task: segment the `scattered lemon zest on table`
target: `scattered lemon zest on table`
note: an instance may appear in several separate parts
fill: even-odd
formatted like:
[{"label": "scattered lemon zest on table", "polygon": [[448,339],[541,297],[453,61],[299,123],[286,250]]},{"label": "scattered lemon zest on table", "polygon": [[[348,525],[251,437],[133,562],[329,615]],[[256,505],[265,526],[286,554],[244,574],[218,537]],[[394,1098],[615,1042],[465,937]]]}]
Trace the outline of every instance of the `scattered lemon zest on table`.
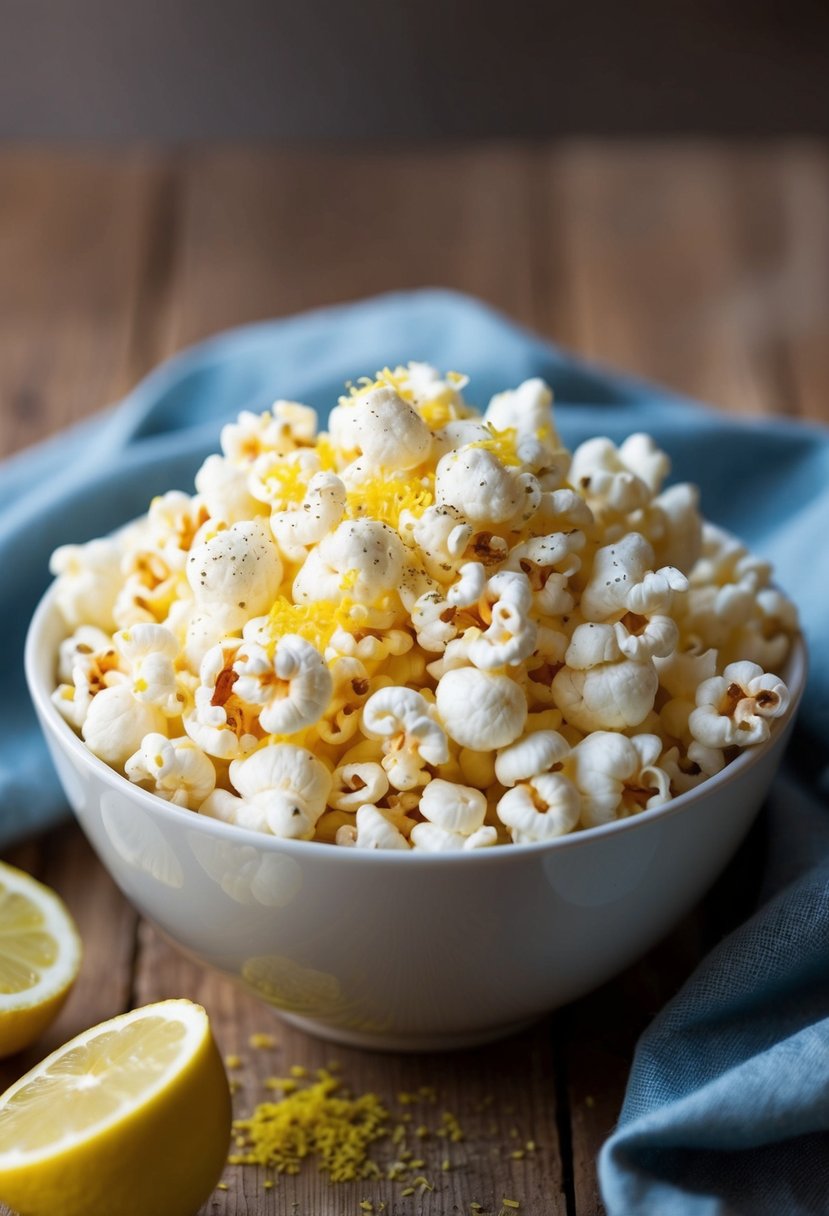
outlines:
[{"label": "scattered lemon zest on table", "polygon": [[276,1039],[272,1034],[261,1032],[251,1034],[248,1041],[251,1048],[257,1050],[268,1050],[276,1048],[278,1044]]}]

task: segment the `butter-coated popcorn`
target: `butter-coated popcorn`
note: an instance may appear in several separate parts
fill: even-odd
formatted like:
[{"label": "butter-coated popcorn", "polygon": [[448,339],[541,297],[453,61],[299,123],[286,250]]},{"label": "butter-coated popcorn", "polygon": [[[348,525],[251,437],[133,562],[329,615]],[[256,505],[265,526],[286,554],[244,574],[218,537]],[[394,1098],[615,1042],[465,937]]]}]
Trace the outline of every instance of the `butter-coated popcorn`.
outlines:
[{"label": "butter-coated popcorn", "polygon": [[313,409],[282,399],[261,415],[246,410],[221,430],[221,452],[203,461],[192,495],[175,489],[152,500],[146,515],[107,539],[62,547],[53,555],[57,603],[68,629],[58,657],[53,703],[95,754],[145,789],[192,811],[279,836],[359,848],[446,852],[542,841],[651,810],[717,774],[743,747],[762,743],[791,700],[780,677],[798,627],[795,606],[773,585],[770,565],[700,515],[698,490],[686,483],[663,487],[670,461],[648,436],[636,433],[620,444],[596,436],[569,453],[556,430],[549,386],[535,378],[493,396],[483,415],[465,400],[466,377],[415,362],[356,381],[339,399],[322,434]]}]

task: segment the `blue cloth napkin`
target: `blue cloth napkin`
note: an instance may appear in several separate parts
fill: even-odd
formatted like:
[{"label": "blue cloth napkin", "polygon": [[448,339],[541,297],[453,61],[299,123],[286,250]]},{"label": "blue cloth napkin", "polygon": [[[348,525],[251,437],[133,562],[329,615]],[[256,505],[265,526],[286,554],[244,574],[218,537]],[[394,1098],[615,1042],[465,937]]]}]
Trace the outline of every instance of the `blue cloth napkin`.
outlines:
[{"label": "blue cloth napkin", "polygon": [[737,421],[646,384],[586,366],[517,327],[477,302],[442,290],[384,297],[227,333],[185,352],[155,371],[117,407],[6,463],[0,476],[0,556],[3,635],[0,717],[0,845],[57,821],[66,810],[24,689],[21,656],[27,621],[48,580],[48,554],[60,543],[87,540],[143,512],[151,496],[172,488],[191,489],[196,468],[216,445],[220,424],[244,408],[265,409],[277,395],[309,402],[324,417],[347,379],[414,358],[471,374],[470,399],[484,405],[494,391],[539,374],[554,386],[560,430],[571,446],[595,433],[619,440],[635,430],[648,430],[671,455],[674,479],[699,483],[705,515],[735,532],[775,563],[779,580],[800,607],[811,651],[811,677],[795,740],[795,759],[772,797],[768,821],[773,845],[760,908],[750,921],[718,947],[649,1029],[639,1047],[620,1124],[600,1156],[601,1185],[610,1216],[780,1216],[829,1213],[829,821],[824,804],[829,717],[829,546],[829,431],[777,420]]}]

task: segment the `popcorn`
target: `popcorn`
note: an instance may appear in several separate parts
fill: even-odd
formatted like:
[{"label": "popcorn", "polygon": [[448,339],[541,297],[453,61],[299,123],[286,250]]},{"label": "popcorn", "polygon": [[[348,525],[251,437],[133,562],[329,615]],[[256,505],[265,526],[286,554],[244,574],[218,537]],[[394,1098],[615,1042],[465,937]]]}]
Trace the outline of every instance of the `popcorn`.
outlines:
[{"label": "popcorn", "polygon": [[540,487],[534,476],[508,468],[491,450],[471,444],[459,450],[451,451],[441,458],[436,469],[435,491],[438,505],[456,510],[472,524],[493,525],[513,520],[519,513],[528,512],[528,519],[540,501]]},{"label": "popcorn", "polygon": [[187,578],[196,601],[202,607],[217,606],[236,613],[240,627],[249,618],[268,611],[279,590],[282,574],[282,565],[274,541],[266,534],[264,526],[257,521],[249,521],[234,524],[194,547],[187,558]]},{"label": "popcorn", "polygon": [[263,415],[246,411],[221,431],[221,452],[203,461],[192,496],[176,490],[153,499],[145,516],[106,540],[62,548],[53,556],[57,600],[69,632],[59,651],[54,704],[91,750],[136,784],[186,809],[277,836],[351,847],[446,852],[542,841],[654,809],[720,771],[742,746],[762,743],[790,701],[778,671],[798,630],[796,609],[772,583],[769,565],[700,517],[697,489],[685,483],[663,489],[669,461],[648,436],[587,440],[570,456],[556,431],[549,387],[537,378],[492,397],[483,417],[464,400],[465,376],[412,362],[359,380],[337,401],[327,433],[317,434],[314,410],[280,399]]},{"label": "popcorn", "polygon": [[578,822],[580,810],[579,791],[569,779],[559,774],[551,773],[537,776],[510,789],[499,799],[497,806],[498,819],[508,828],[514,843],[533,843],[556,838],[573,830]]},{"label": "popcorn", "polygon": [[145,736],[154,732],[166,736],[168,719],[156,705],[140,701],[126,684],[119,684],[105,688],[92,698],[81,727],[82,736],[90,751],[113,767],[122,768],[131,755],[139,749]]},{"label": "popcorn", "polygon": [[324,809],[331,784],[331,777],[324,764],[303,748],[284,743],[267,745],[246,758],[233,761],[230,766],[230,779],[240,797],[217,788],[199,808],[202,814],[253,830],[291,839],[310,839],[317,821]]},{"label": "popcorn", "polygon": [[355,812],[364,804],[375,804],[386,795],[390,787],[388,778],[381,765],[373,762],[347,764],[334,770],[332,777],[332,790],[329,796],[329,805],[338,810]]},{"label": "popcorn", "polygon": [[409,790],[417,786],[427,784],[430,779],[425,764],[442,765],[449,759],[447,738],[442,726],[436,721],[432,708],[420,692],[400,687],[382,688],[370,697],[363,708],[362,729],[367,738],[383,739],[383,756],[382,765],[392,786],[399,790]]},{"label": "popcorn", "polygon": [[232,666],[237,678],[234,684],[234,696],[248,705],[261,705],[259,724],[263,731],[278,734],[293,734],[319,720],[329,703],[333,687],[331,674],[319,652],[309,643],[297,635],[285,635],[278,640],[272,659],[264,647],[244,641],[237,651]]},{"label": "popcorn", "polygon": [[660,805],[670,799],[669,777],[657,764],[662,748],[662,741],[657,735],[640,734],[631,738],[611,732],[594,731],[573,749],[569,757],[573,780],[581,795],[581,820],[584,827],[595,826]]},{"label": "popcorn", "polygon": [[270,521],[272,532],[282,553],[291,561],[302,561],[309,547],[323,540],[336,526],[342,518],[346,503],[346,490],[343,481],[333,473],[321,471],[312,476],[302,499],[298,505],[286,510],[274,511]]},{"label": "popcorn", "polygon": [[229,524],[249,520],[260,512],[261,508],[248,489],[248,479],[244,470],[218,455],[210,455],[197,472],[195,480],[196,488],[203,501],[209,518]]},{"label": "popcorn", "polygon": [[519,685],[506,676],[469,667],[461,667],[447,672],[441,677],[436,690],[436,705],[439,716],[449,736],[461,746],[480,750],[501,748],[512,742],[521,734],[527,714],[526,697]]},{"label": "popcorn", "polygon": [[340,846],[372,849],[409,849],[409,844],[405,837],[385,814],[372,805],[363,805],[357,811],[355,825],[343,825],[336,831],[335,843]]},{"label": "popcorn", "polygon": [[179,646],[175,636],[165,627],[151,624],[137,624],[131,628],[119,631],[113,637],[114,646],[130,673],[130,683],[133,694],[139,701],[156,706],[166,717],[175,718],[181,715],[185,698],[178,685],[175,664],[179,651]]},{"label": "popcorn", "polygon": [[57,576],[56,603],[68,627],[73,628],[83,625],[95,626],[103,630],[111,630],[114,623],[114,608],[121,584],[120,570],[121,554],[116,541],[104,539],[92,541],[84,545],[64,545],[54,551],[50,561],[50,572]]},{"label": "popcorn", "polygon": [[196,811],[216,787],[216,772],[210,760],[187,736],[171,739],[157,733],[149,733],[144,738],[138,751],[125,761],[125,773],[129,780],[184,808]]},{"label": "popcorn", "polygon": [[789,692],[778,676],[765,673],[758,664],[746,660],[728,665],[722,675],[704,681],[696,691],[696,707],[689,717],[689,729],[696,741],[709,748],[741,747],[763,742],[769,737],[769,720],[784,715],[789,703]]},{"label": "popcorn", "polygon": [[399,537],[388,525],[372,520],[344,521],[311,551],[294,580],[293,595],[297,603],[339,599],[346,590],[357,603],[371,604],[394,589],[401,577],[404,557],[403,545]]}]

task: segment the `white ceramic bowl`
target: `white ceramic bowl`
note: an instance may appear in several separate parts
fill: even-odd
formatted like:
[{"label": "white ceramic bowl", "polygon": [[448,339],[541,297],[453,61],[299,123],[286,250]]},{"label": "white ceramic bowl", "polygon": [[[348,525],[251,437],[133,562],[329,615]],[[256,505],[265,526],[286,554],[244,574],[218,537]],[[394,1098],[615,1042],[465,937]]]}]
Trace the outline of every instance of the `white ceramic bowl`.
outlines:
[{"label": "white ceramic bowl", "polygon": [[458,855],[363,851],[310,842],[277,840],[180,809],[130,783],[91,754],[51,704],[58,646],[66,631],[49,590],[35,612],[26,643],[26,672],[34,704],[70,804],[96,852],[126,896],[188,955],[236,979],[298,1026],[336,1041],[375,1048],[429,1050],[471,1045],[500,1036],[603,983],[649,949],[691,908],[721,871],[746,833],[776,772],[805,681],[806,657],[798,641],[786,672],[793,702],[765,745],[748,750],[700,788],[652,812],[543,844],[501,847]]}]

